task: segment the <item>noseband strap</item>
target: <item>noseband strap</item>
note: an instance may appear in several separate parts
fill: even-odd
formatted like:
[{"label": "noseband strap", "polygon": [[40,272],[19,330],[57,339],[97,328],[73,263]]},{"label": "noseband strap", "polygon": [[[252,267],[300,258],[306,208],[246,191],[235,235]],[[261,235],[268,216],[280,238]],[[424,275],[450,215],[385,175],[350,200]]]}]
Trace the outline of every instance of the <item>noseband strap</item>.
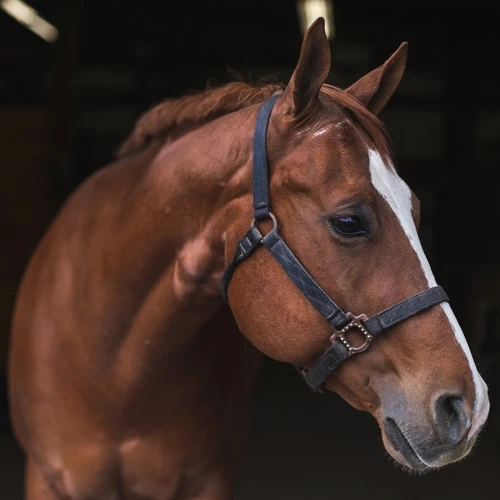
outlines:
[{"label": "noseband strap", "polygon": [[[309,371],[294,365],[302,375],[306,383],[314,390],[320,390],[324,381],[340,364],[352,355],[366,350],[375,336],[405,320],[430,308],[435,305],[449,300],[443,289],[439,286],[428,289],[398,303],[368,318],[364,315],[357,316],[345,312],[334,302],[309,273],[288,246],[278,232],[277,221],[270,209],[266,138],[270,116],[274,105],[279,95],[274,95],[260,108],[255,127],[253,148],[253,175],[254,221],[250,229],[238,244],[233,259],[225,270],[222,280],[222,293],[224,300],[228,301],[228,288],[232,275],[238,264],[249,257],[258,246],[264,245],[273,255],[289,277],[311,303],[324,317],[333,328],[333,333],[330,339],[332,344]],[[351,345],[346,335],[349,329],[357,328],[364,337],[364,344],[357,346]],[[264,237],[256,226],[256,222],[265,219],[272,219],[275,227]]]}]

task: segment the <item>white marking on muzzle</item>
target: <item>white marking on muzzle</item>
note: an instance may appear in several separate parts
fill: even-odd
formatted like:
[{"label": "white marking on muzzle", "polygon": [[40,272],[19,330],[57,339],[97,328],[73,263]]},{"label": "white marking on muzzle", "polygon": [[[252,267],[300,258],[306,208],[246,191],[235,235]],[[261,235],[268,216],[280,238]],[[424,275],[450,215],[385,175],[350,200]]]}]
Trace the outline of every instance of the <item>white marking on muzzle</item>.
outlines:
[{"label": "white marking on muzzle", "polygon": [[[369,149],[369,165],[372,183],[375,188],[386,201],[397,217],[414,250],[418,257],[429,287],[437,286],[437,284],[429,263],[422,247],[412,215],[411,191],[407,185],[397,174],[392,165],[386,165],[377,151]],[[489,410],[489,400],[487,394],[488,389],[484,381],[478,372],[469,347],[462,330],[449,304],[442,302],[441,306],[447,316],[458,343],[461,347],[468,361],[475,387],[475,399],[472,424],[469,433],[469,437],[473,436],[486,420]]]}]

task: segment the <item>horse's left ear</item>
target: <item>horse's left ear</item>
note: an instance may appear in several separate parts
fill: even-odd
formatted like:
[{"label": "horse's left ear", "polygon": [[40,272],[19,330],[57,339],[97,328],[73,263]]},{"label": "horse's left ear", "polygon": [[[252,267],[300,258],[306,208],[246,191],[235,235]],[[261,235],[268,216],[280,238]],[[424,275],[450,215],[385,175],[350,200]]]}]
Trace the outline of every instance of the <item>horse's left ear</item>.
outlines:
[{"label": "horse's left ear", "polygon": [[382,65],[361,78],[346,90],[364,105],[370,111],[376,115],[380,113],[394,93],[402,78],[405,69],[407,56],[407,42],[403,42],[393,55]]},{"label": "horse's left ear", "polygon": [[329,73],[331,63],[330,46],[326,35],[324,18],[318,17],[311,25],[305,33],[298,62],[296,67],[288,84],[283,95],[282,101],[286,107],[286,113],[295,117],[302,114],[309,109],[311,105],[317,98],[321,88]]}]

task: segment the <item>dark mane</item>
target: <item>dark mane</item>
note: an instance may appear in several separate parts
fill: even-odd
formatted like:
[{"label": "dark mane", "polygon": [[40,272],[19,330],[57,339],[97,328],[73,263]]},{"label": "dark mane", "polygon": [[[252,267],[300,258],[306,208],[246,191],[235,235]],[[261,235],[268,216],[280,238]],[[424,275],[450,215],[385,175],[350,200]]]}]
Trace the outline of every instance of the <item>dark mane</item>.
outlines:
[{"label": "dark mane", "polygon": [[[283,91],[284,85],[280,83],[254,85],[240,82],[234,82],[222,86],[191,95],[187,95],[176,99],[168,99],[143,114],[137,122],[132,132],[122,144],[116,156],[121,157],[144,150],[153,139],[160,138],[171,141],[176,139],[184,134],[217,118],[252,105],[263,102],[276,93]],[[373,142],[376,149],[386,158],[392,157],[388,136],[383,124],[358,101],[344,90],[325,84],[322,88],[323,92],[330,97],[362,127]]]}]

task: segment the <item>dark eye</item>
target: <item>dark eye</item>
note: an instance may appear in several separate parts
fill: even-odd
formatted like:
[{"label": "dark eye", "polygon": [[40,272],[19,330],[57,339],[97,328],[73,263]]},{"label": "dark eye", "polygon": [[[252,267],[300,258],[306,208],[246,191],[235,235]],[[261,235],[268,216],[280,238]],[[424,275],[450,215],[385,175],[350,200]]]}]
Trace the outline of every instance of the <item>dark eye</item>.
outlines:
[{"label": "dark eye", "polygon": [[331,223],[335,231],[342,236],[358,236],[365,235],[366,231],[363,226],[362,221],[360,217],[356,215],[350,215],[332,219]]}]

